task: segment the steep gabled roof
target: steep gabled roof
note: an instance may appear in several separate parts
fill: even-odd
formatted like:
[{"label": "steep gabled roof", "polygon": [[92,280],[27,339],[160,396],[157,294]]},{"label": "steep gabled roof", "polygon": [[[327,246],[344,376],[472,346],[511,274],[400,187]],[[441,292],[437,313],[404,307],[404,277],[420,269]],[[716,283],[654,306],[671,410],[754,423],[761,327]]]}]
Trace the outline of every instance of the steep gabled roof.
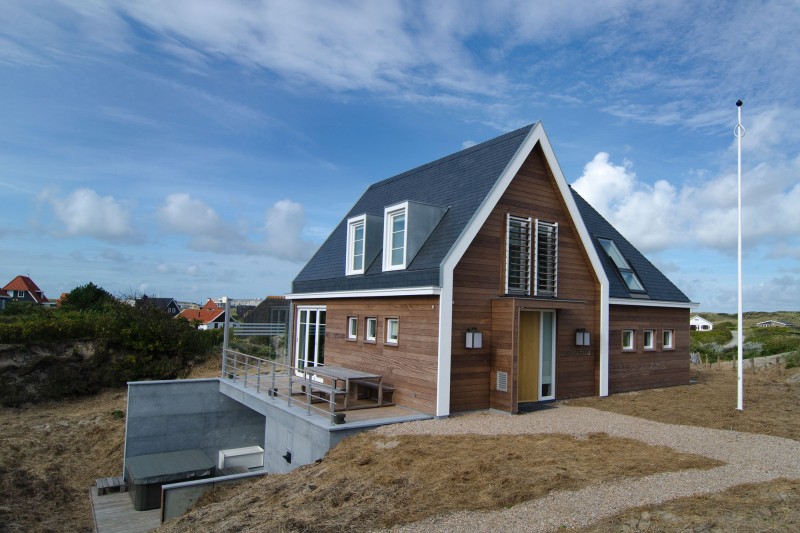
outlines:
[{"label": "steep gabled roof", "polygon": [[26,276],[18,275],[13,280],[3,287],[3,290],[8,291],[24,291],[29,292],[35,301],[40,304],[49,302],[45,295],[33,281],[32,279]]},{"label": "steep gabled roof", "polygon": [[10,298],[10,296],[5,289],[0,289],[0,298]]},{"label": "steep gabled roof", "polygon": [[184,309],[174,318],[184,318],[189,321],[197,320],[204,324],[207,324],[213,322],[224,315],[225,309],[217,305],[213,300],[209,299],[203,307],[199,309]]},{"label": "steep gabled roof", "polygon": [[[530,125],[371,185],[337,226],[329,237],[293,281],[293,293],[400,288],[439,285],[441,263],[519,148],[533,126]],[[347,219],[364,214],[383,217],[385,208],[405,201],[412,201],[447,208],[447,212],[407,268],[400,271],[382,272],[382,252],[365,270],[365,275],[345,276],[347,227]]]},{"label": "steep gabled roof", "polygon": [[[573,197],[602,264],[609,282],[609,297],[614,298],[619,298],[651,300],[689,303],[690,299],[679,289],[659,270],[648,260],[622,235],[575,191],[571,189]],[[645,288],[645,294],[637,295],[628,290],[618,271],[598,241],[597,237],[612,239],[640,279]]]}]

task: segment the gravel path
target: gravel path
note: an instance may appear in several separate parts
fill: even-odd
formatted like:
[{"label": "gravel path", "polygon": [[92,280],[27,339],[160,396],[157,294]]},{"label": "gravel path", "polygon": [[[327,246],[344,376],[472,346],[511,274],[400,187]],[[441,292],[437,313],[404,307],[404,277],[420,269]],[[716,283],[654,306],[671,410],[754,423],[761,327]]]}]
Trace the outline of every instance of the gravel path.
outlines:
[{"label": "gravel path", "polygon": [[392,531],[457,531],[468,530],[472,533],[502,530],[540,532],[585,526],[633,507],[658,504],[680,497],[720,492],[738,484],[767,481],[780,477],[800,479],[800,442],[778,437],[660,423],[624,415],[580,407],[558,406],[557,408],[519,416],[491,413],[478,413],[441,420],[432,420],[385,426],[375,431],[387,435],[414,434],[482,434],[486,435],[560,433],[578,436],[601,432],[614,436],[636,439],[649,444],[666,446],[679,451],[701,455],[723,461],[726,465],[709,470],[687,470],[595,485],[576,491],[561,491],[500,511],[464,511],[435,517],[392,529]]}]

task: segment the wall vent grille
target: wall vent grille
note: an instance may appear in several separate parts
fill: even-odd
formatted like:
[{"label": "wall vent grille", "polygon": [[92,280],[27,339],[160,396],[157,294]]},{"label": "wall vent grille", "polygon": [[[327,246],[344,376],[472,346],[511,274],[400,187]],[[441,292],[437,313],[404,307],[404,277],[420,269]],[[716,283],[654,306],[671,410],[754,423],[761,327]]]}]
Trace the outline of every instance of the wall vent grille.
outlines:
[{"label": "wall vent grille", "polygon": [[508,382],[508,373],[503,371],[498,371],[496,374],[496,390],[503,392],[507,392]]}]

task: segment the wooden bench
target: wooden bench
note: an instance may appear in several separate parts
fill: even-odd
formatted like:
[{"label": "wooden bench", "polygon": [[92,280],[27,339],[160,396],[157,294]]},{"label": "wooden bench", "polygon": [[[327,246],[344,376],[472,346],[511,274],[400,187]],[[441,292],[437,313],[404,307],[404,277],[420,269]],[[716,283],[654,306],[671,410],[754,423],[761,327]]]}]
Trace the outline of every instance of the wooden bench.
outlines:
[{"label": "wooden bench", "polygon": [[113,477],[98,478],[96,481],[97,496],[101,496],[111,492],[127,492],[127,486],[124,481],[122,476],[111,476]]},{"label": "wooden bench", "polygon": [[[307,396],[307,389],[310,388],[310,397],[309,399],[311,403],[328,402],[331,396],[335,397],[347,393],[344,389],[337,388],[325,383],[311,379],[297,377],[292,379],[292,385],[301,385],[301,392],[290,391],[292,395],[298,395]],[[328,396],[327,398],[321,397],[317,392]]]},{"label": "wooden bench", "polygon": [[[369,399],[377,402],[378,389],[378,385],[375,381],[355,379],[350,382],[356,387],[354,391],[356,399]],[[393,399],[394,387],[384,384],[383,383],[382,388],[383,401],[381,406],[389,406],[394,405]]]}]

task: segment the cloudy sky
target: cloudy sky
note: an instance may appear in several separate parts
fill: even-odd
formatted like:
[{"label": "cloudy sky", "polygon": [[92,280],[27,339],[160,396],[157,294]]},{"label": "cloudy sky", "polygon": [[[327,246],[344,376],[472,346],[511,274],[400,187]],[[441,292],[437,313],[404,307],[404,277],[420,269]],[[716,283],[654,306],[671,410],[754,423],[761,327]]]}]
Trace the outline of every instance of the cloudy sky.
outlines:
[{"label": "cloudy sky", "polygon": [[51,298],[90,281],[118,294],[143,293],[195,301],[223,295],[240,298],[286,293],[299,269],[370,183],[541,119],[568,180],[704,310],[736,312],[736,99],[743,99],[745,310],[800,310],[800,48],[797,44],[800,5],[794,0],[717,2],[626,0],[379,2],[278,2],[247,0],[4,0],[0,6],[0,283],[28,273]]}]

